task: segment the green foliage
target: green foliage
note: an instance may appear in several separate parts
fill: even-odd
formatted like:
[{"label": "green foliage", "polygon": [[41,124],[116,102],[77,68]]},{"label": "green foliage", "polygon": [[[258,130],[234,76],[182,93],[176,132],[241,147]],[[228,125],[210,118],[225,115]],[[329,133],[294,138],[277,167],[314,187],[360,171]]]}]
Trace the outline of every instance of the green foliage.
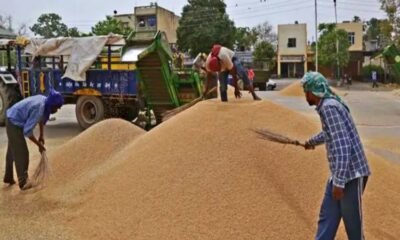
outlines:
[{"label": "green foliage", "polygon": [[80,37],[81,35],[77,28],[75,27],[68,29],[68,36],[71,37]]},{"label": "green foliage", "polygon": [[107,35],[111,33],[123,35],[123,36],[127,36],[132,30],[131,28],[124,26],[122,22],[110,16],[106,16],[106,20],[98,22],[93,28],[92,26],[92,33],[95,35]]},{"label": "green foliage", "polygon": [[246,28],[240,27],[238,28],[236,28],[235,37],[235,43],[236,49],[237,49],[241,51],[249,50],[256,42],[258,38],[258,36],[256,32],[252,30],[250,30],[247,26]]},{"label": "green foliage", "polygon": [[362,75],[364,79],[371,79],[372,73],[372,71],[376,71],[379,77],[384,75],[384,70],[381,66],[373,65],[367,65],[362,68]]},{"label": "green foliage", "polygon": [[[388,19],[387,20],[388,23],[384,25],[382,31],[384,31],[385,35],[385,36],[389,36],[388,39],[389,41],[385,44],[395,43],[398,47],[400,44],[400,18],[399,20],[398,16],[400,13],[400,1],[396,0],[379,0],[381,3],[381,9],[385,11],[387,15]],[[392,33],[394,33],[394,37],[392,39]],[[389,32],[390,29],[390,34]]]},{"label": "green foliage", "polygon": [[182,16],[179,22],[179,26],[177,30],[177,43],[181,51],[187,51],[192,57],[196,56],[199,52],[209,52],[213,44],[219,44],[232,49],[235,42],[235,27],[233,21],[231,21],[226,13],[226,4],[221,0],[189,0],[187,6],[186,4],[183,8]]},{"label": "green foliage", "polygon": [[45,38],[51,38],[63,36],[68,36],[68,26],[61,22],[62,18],[58,15],[54,13],[50,13],[48,14],[43,14],[38,18],[37,23],[34,24],[30,29],[35,35],[39,35]]},{"label": "green foliage", "polygon": [[255,45],[255,48],[253,53],[254,61],[259,62],[263,62],[267,63],[269,70],[272,70],[275,64],[275,52],[274,48],[271,43],[270,43],[266,41],[261,41]]},{"label": "green foliage", "polygon": [[352,22],[358,23],[362,22],[361,18],[358,16],[354,16]]},{"label": "green foliage", "polygon": [[[318,59],[320,64],[326,66],[332,67],[337,65],[337,60],[339,57],[339,65],[341,68],[347,66],[350,59],[350,55],[348,50],[350,46],[348,39],[348,33],[345,31],[340,29],[336,29],[329,24],[327,26],[326,24],[323,26],[319,26],[322,31],[318,44],[319,52]],[[336,43],[338,39],[339,45],[339,50],[337,55],[336,47]]]}]

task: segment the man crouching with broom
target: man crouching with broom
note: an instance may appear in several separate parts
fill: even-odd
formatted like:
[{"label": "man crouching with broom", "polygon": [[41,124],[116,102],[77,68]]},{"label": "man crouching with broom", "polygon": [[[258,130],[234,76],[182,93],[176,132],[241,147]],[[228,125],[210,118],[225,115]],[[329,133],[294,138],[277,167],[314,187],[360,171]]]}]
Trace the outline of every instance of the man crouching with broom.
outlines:
[{"label": "man crouching with broom", "polygon": [[[38,146],[40,154],[45,151],[44,142],[43,127],[49,119],[50,115],[56,113],[60,109],[64,102],[62,95],[56,91],[51,90],[48,96],[38,95],[26,98],[17,103],[7,110],[6,128],[8,139],[8,145],[6,157],[6,165],[5,170],[4,183],[11,185],[16,183],[13,176],[13,161],[15,163],[19,186],[21,190],[26,190],[32,188],[32,184],[28,180],[29,153],[25,137],[27,137]],[[34,136],[33,131],[38,122],[40,127],[40,135],[38,139]]]},{"label": "man crouching with broom", "polygon": [[316,106],[317,111],[320,116],[322,124],[322,132],[308,140],[305,144],[305,149],[314,149],[315,146],[325,143],[327,152],[331,176],[327,183],[325,193],[320,212],[316,240],[330,239],[334,239],[341,219],[343,220],[347,235],[349,240],[359,240],[364,239],[363,232],[362,209],[362,196],[370,171],[364,150],[354,122],[352,118],[348,106],[330,88],[324,76],[317,72],[309,72],[303,77],[302,82],[307,102],[312,106]]}]

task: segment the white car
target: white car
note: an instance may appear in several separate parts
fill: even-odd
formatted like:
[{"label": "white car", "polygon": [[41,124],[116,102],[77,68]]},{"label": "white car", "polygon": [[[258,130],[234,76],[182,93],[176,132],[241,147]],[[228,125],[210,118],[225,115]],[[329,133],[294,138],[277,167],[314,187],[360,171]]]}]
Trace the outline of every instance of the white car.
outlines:
[{"label": "white car", "polygon": [[275,89],[277,85],[276,82],[270,79],[266,82],[266,89],[272,91]]}]

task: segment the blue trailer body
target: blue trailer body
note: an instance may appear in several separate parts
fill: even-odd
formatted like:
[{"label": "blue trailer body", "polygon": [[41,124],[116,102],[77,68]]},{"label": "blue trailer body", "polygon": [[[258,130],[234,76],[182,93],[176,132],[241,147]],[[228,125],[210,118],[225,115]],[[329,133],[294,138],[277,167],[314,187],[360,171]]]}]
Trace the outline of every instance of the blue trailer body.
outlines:
[{"label": "blue trailer body", "polygon": [[[49,89],[53,88],[61,93],[65,96],[73,95],[75,92],[81,89],[92,89],[100,92],[103,96],[120,95],[128,97],[135,97],[137,94],[137,87],[136,70],[88,70],[86,73],[86,81],[80,82],[74,81],[68,78],[62,78],[63,73],[58,69],[47,69],[28,70],[29,72],[30,95],[43,94],[48,94]],[[41,74],[43,77],[43,84],[41,81]]]}]

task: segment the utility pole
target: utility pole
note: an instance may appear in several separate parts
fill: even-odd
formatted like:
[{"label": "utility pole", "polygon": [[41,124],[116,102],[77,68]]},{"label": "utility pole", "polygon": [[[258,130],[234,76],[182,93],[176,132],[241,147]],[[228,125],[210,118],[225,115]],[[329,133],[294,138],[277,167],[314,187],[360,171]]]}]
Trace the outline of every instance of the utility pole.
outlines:
[{"label": "utility pole", "polygon": [[315,57],[315,71],[318,72],[318,20],[317,15],[318,17],[317,12],[317,0],[315,0],[315,42],[316,46]]},{"label": "utility pole", "polygon": [[[337,79],[339,82],[340,78],[340,68],[339,51],[339,41],[337,33],[336,34],[336,46],[337,62]],[[335,15],[335,20],[336,24],[335,31],[337,31],[337,23],[338,25],[337,16],[337,7],[336,0],[332,0],[334,1]]]}]

